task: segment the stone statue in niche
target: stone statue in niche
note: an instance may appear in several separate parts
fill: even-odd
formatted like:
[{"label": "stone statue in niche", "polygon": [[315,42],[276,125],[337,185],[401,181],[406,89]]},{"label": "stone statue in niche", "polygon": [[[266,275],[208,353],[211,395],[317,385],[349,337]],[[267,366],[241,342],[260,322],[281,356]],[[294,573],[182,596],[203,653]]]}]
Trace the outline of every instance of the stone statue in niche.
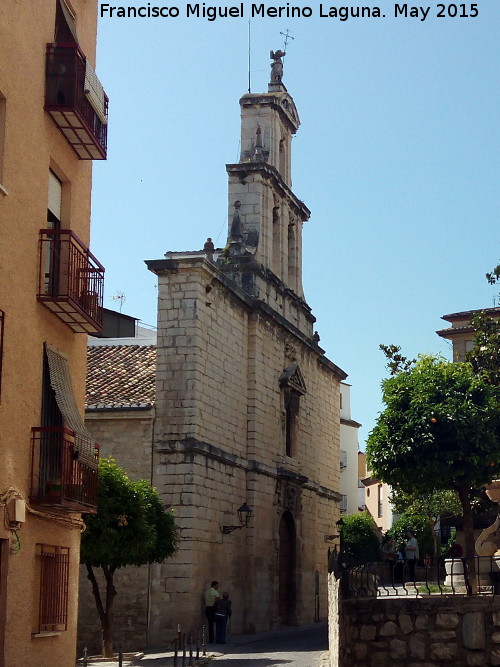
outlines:
[{"label": "stone statue in niche", "polygon": [[239,213],[241,206],[241,202],[238,200],[234,202],[234,212],[230,231],[230,235],[231,239],[237,240],[241,240],[241,226],[240,213]]},{"label": "stone statue in niche", "polygon": [[270,57],[273,61],[271,65],[271,83],[281,83],[283,74],[283,65],[282,58],[287,54],[279,49],[275,52],[271,50],[270,53]]}]

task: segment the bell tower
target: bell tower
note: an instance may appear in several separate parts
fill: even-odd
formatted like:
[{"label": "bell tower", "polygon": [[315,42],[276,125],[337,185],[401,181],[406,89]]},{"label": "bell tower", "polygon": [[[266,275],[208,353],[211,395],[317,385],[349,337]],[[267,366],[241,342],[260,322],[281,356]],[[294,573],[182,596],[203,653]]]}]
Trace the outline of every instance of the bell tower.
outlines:
[{"label": "bell tower", "polygon": [[225,271],[232,274],[232,279],[248,293],[265,301],[274,307],[270,286],[301,309],[309,310],[304,300],[302,285],[302,225],[310,216],[310,210],[293,194],[291,172],[291,144],[300,122],[295,104],[282,81],[284,51],[271,51],[271,77],[267,93],[245,95],[240,99],[241,117],[241,153],[239,163],[226,165],[229,178],[229,211],[228,240],[222,263],[226,262]]}]

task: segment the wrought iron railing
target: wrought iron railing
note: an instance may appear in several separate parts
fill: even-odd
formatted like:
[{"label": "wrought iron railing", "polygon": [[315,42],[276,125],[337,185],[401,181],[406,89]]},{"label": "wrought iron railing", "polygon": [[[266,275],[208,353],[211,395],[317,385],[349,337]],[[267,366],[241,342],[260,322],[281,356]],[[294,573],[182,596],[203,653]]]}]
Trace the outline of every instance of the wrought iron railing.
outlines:
[{"label": "wrought iron railing", "polygon": [[39,252],[39,284],[37,298],[51,310],[75,332],[94,334],[102,332],[102,319],[104,276],[105,269],[73,231],[60,229],[40,229]]},{"label": "wrought iron railing", "polygon": [[[32,503],[49,507],[54,507],[70,511],[91,513],[97,511],[98,487],[98,473],[97,466],[93,467],[78,458],[78,454],[74,446],[74,432],[64,427],[33,427],[32,432],[32,451],[31,484],[30,498]],[[99,456],[98,447],[96,444],[95,459],[97,464]]]},{"label": "wrought iron railing", "polygon": [[98,113],[89,100],[88,91],[86,91],[86,76],[87,64],[86,57],[77,45],[61,45],[47,44],[45,108],[50,114],[68,141],[81,159],[105,159],[107,150],[107,129],[108,97],[103,93],[102,109]]},{"label": "wrought iron railing", "polygon": [[[414,571],[408,562],[401,561],[393,563],[385,562],[376,562],[344,568],[337,557],[337,570],[342,578],[342,589],[345,597],[386,597],[442,595],[488,595],[500,594],[500,557],[474,556],[472,557],[440,560],[437,565],[416,565]],[[331,572],[335,566],[331,565]]]}]

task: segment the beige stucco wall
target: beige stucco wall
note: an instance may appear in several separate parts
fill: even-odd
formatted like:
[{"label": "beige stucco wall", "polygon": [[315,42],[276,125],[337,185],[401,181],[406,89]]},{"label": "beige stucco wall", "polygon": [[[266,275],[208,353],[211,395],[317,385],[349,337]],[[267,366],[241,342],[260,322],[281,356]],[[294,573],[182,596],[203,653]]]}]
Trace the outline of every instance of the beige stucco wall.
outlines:
[{"label": "beige stucco wall", "polygon": [[[389,500],[391,491],[391,487],[385,483],[381,483],[375,480],[365,488],[365,498],[366,510],[371,514],[380,530],[381,536],[393,526],[393,513],[392,506]],[[379,485],[381,488],[381,507],[382,511],[380,517],[378,510],[378,491]]]},{"label": "beige stucco wall", "polygon": [[[1,2],[0,7],[0,96],[5,98],[5,137],[0,194],[0,272],[0,307],[5,313],[5,327],[0,415],[2,439],[0,451],[0,495],[12,487],[28,502],[31,464],[30,455],[31,428],[40,424],[41,383],[44,340],[68,354],[76,398],[83,409],[85,366],[85,336],[75,334],[36,300],[38,281],[38,232],[46,227],[47,211],[48,172],[50,167],[64,182],[62,226],[71,229],[86,243],[89,239],[91,164],[80,161],[44,109],[46,43],[54,41],[55,0],[36,0],[28,3]],[[7,587],[5,639],[5,666],[10,667],[53,666],[70,667],[74,665],[80,531],[78,527],[64,522],[64,517],[51,519],[28,511],[25,523],[19,531],[21,549],[1,564],[7,568]],[[36,543],[54,544],[70,548],[70,608],[68,630],[56,636],[33,638],[31,632],[34,606],[33,577]],[[94,63],[97,1],[71,0],[76,13],[81,47]],[[4,527],[3,515],[0,519],[0,538],[8,539],[13,535]]]}]

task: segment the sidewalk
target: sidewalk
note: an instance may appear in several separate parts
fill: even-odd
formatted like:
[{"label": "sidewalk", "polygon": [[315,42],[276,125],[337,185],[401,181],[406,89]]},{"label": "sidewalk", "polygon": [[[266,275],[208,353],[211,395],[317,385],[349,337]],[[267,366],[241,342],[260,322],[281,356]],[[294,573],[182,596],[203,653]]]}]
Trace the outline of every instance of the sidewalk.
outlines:
[{"label": "sidewalk", "polygon": [[[288,627],[254,634],[231,636],[226,645],[209,644],[205,648],[206,655],[203,656],[201,650],[199,660],[195,660],[194,655],[190,662],[189,653],[183,663],[182,654],[177,657],[177,667],[204,667],[217,658],[234,652],[235,647],[247,645],[279,637],[285,638],[289,635],[295,635],[318,627],[317,623],[309,625]],[[141,659],[123,659],[123,667],[174,667],[174,655],[172,651],[166,651],[162,649],[146,652]],[[88,667],[117,667],[118,659],[112,661],[92,658],[88,658]],[[322,656],[317,667],[328,667],[328,650]],[[84,659],[79,659],[76,667],[82,667]]]}]

